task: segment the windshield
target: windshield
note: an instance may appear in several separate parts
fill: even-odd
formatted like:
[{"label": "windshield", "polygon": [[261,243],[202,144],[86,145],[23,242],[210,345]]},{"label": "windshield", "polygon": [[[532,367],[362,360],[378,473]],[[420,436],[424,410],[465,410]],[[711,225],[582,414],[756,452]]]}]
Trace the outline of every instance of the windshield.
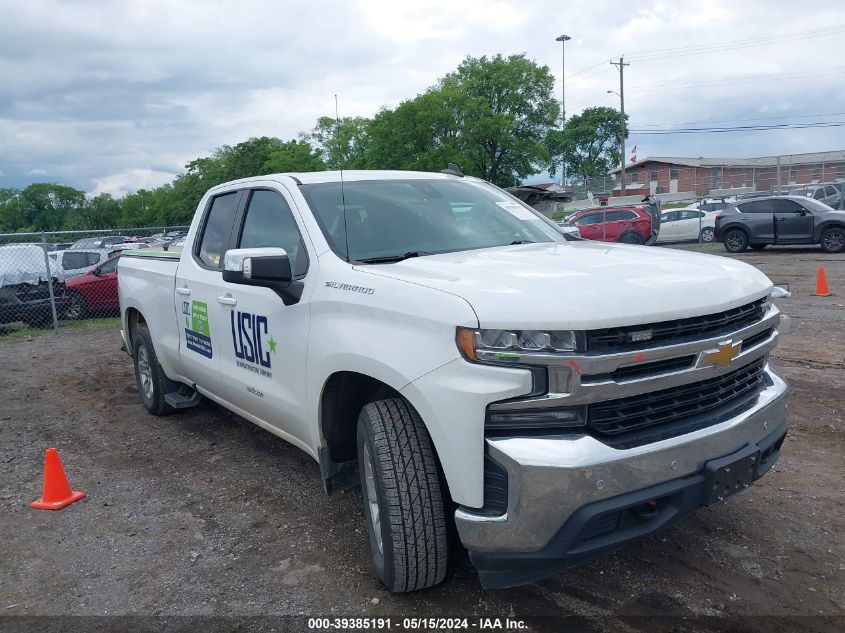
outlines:
[{"label": "windshield", "polygon": [[300,188],[318,220],[324,235],[336,253],[348,260],[373,263],[377,260],[391,259],[533,242],[562,242],[567,241],[552,222],[495,187],[483,182],[469,180],[419,179],[398,180],[345,182],[342,192],[340,182],[304,185]]}]

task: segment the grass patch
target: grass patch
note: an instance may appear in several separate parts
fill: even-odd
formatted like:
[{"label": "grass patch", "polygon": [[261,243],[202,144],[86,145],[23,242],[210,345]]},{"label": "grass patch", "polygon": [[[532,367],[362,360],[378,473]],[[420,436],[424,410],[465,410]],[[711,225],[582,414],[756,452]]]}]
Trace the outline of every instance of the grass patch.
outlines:
[{"label": "grass patch", "polygon": [[[59,334],[64,330],[96,330],[119,329],[120,325],[120,319],[113,317],[107,317],[105,318],[99,318],[70,321],[59,321]],[[8,339],[20,339],[47,334],[55,333],[52,325],[42,328],[36,328],[18,324],[9,324],[7,325],[0,325],[0,337]]]}]

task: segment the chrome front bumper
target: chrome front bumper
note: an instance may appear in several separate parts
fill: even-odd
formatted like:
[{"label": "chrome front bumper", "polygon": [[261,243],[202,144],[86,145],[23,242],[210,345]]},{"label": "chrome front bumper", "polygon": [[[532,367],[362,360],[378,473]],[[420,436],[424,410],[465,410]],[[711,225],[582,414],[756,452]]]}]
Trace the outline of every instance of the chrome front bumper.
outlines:
[{"label": "chrome front bumper", "polygon": [[779,431],[785,432],[787,385],[768,363],[765,368],[766,384],[753,405],[739,415],[705,428],[673,438],[624,450],[615,449],[590,436],[486,439],[487,447],[492,458],[506,469],[508,477],[508,501],[506,513],[500,516],[484,516],[464,507],[456,511],[456,523],[463,544],[472,552],[536,552],[545,548],[571,516],[586,505],[699,473],[708,461],[731,454],[745,446],[759,442]]}]

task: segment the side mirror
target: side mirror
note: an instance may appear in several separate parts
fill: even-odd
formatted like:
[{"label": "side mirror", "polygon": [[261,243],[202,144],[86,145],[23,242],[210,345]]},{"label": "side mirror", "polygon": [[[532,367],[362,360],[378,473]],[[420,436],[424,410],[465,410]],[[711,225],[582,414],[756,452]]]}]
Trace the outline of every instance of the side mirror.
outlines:
[{"label": "side mirror", "polygon": [[276,247],[234,249],[226,251],[224,256],[223,281],[236,284],[264,287],[271,289],[282,298],[286,306],[298,302],[302,292],[303,283],[294,281],[288,255],[284,249]]}]

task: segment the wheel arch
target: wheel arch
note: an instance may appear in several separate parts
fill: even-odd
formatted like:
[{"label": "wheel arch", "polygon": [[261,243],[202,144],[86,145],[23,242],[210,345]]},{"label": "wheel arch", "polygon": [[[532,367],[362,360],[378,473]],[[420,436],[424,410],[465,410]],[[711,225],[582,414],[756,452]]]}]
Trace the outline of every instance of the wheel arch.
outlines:
[{"label": "wheel arch", "polygon": [[830,228],[836,228],[845,229],[845,222],[840,221],[835,219],[833,220],[826,220],[817,227],[814,232],[814,242],[819,242],[821,238],[822,233],[826,230]]},{"label": "wheel arch", "polygon": [[124,322],[126,330],[125,344],[127,351],[131,356],[133,352],[132,345],[135,334],[140,326],[146,326],[147,324],[146,320],[140,310],[134,307],[128,307],[124,314]]},{"label": "wheel arch", "polygon": [[[365,405],[376,400],[392,398],[401,398],[416,412],[427,426],[419,410],[407,396],[400,392],[401,385],[396,386],[371,375],[354,371],[339,370],[326,377],[319,397],[318,414],[320,441],[318,456],[325,490],[329,493],[357,479],[354,474],[357,464],[357,426],[359,413]],[[442,473],[436,445],[432,437],[435,455]],[[448,492],[448,483],[443,476],[443,488]]]}]

